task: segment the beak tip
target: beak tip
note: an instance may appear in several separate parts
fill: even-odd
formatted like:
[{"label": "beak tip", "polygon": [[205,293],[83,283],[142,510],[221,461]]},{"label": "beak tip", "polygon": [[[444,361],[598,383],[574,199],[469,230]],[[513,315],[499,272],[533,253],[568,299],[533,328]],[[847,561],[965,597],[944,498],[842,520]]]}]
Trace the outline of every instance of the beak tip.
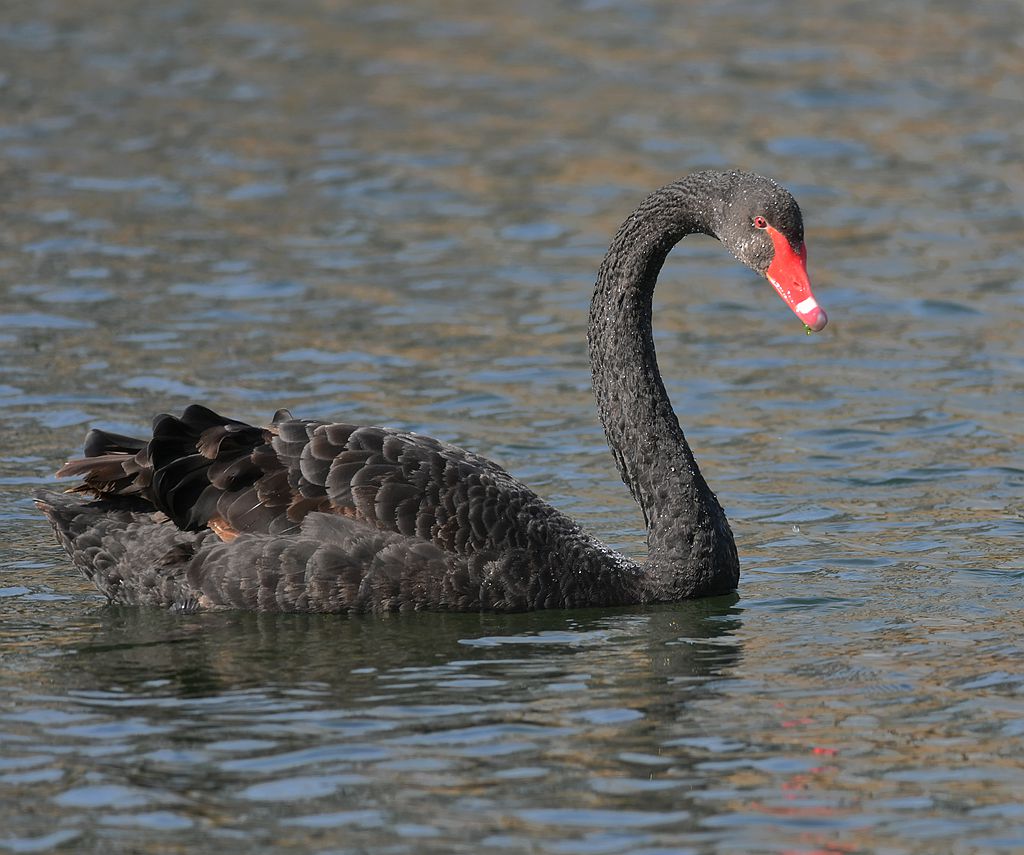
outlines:
[{"label": "beak tip", "polygon": [[824,329],[828,321],[827,313],[821,307],[815,307],[801,317],[803,321],[811,331],[818,332]]}]

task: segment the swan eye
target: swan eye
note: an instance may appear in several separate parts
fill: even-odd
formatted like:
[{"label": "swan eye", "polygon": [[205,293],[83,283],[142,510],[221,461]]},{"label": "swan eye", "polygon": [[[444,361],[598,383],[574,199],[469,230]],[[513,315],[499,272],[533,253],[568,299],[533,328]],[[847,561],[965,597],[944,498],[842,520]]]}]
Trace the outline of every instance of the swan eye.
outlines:
[{"label": "swan eye", "polygon": [[761,216],[756,216],[753,220],[753,224],[756,228],[761,229],[767,228],[767,222],[765,218]]}]

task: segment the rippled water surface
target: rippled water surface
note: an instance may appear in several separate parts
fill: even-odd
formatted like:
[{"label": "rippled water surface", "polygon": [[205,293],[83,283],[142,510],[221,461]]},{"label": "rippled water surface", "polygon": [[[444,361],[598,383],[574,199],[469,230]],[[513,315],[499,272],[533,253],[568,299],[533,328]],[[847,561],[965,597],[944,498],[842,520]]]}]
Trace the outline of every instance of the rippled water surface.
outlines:
[{"label": "rippled water surface", "polygon": [[[0,470],[0,851],[442,853],[1002,853],[1024,849],[1024,557],[1024,273],[1024,11],[1017,2],[550,2],[298,2],[15,0],[0,8],[0,395],[4,424]],[[733,522],[745,573],[737,596],[664,608],[511,615],[411,615],[384,619],[228,614],[186,616],[108,607],[68,565],[30,501],[94,422],[121,432],[145,431],[150,414],[198,401],[257,422],[286,404],[298,414],[400,425],[466,445],[497,460],[623,550],[643,552],[641,521],[613,469],[590,399],[584,323],[593,277],[612,231],[646,192],[693,169],[737,165],[777,177],[802,201],[815,289],[833,322],[811,338],[770,290],[707,238],[686,240],[665,266],[654,318],[661,365],[688,436]]]}]

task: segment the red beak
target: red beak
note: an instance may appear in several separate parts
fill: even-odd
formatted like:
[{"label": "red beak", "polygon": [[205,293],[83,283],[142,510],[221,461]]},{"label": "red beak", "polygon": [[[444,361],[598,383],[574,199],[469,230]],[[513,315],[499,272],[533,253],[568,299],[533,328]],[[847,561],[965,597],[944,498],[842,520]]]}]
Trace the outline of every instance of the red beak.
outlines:
[{"label": "red beak", "polygon": [[765,276],[785,302],[797,316],[810,330],[819,331],[827,325],[827,315],[817,302],[813,295],[806,269],[807,252],[805,246],[801,244],[798,251],[794,251],[786,237],[769,225],[766,229],[772,239],[775,251],[774,259],[765,272]]}]

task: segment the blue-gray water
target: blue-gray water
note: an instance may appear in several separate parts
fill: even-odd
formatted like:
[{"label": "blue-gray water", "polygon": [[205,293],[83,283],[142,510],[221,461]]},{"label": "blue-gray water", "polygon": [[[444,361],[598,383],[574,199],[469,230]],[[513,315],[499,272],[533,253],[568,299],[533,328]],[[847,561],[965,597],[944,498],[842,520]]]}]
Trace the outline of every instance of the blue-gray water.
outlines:
[{"label": "blue-gray water", "polygon": [[[14,0],[0,8],[0,397],[0,852],[634,853],[1010,853],[1024,849],[1024,558],[1024,334],[1024,10],[1017,2],[601,2],[297,2]],[[770,174],[794,190],[805,211],[812,280],[832,323],[811,338],[770,290],[708,239],[688,239],[669,260],[657,297],[655,325],[661,365],[689,438],[732,520],[745,572],[738,596],[665,608],[515,615],[414,615],[379,619],[221,614],[186,617],[107,607],[65,561],[30,500],[94,422],[119,431],[145,431],[150,414],[197,400],[257,422],[286,404],[298,414],[403,425],[488,454],[625,551],[642,552],[641,520],[616,476],[590,401],[584,327],[591,283],[611,232],[646,192],[693,169],[734,165]]]}]

